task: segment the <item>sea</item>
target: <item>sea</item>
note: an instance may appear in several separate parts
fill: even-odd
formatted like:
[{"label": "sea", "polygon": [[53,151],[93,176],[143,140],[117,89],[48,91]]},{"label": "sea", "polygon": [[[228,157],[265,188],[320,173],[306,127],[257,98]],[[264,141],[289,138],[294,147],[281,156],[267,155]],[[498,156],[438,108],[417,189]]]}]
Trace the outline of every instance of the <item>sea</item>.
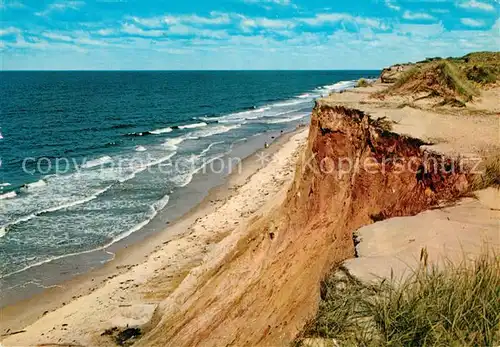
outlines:
[{"label": "sea", "polygon": [[[2,292],[35,283],[44,284],[44,265],[104,249],[144,229],[164,212],[182,203],[185,210],[208,193],[210,184],[193,188],[193,180],[216,160],[221,168],[224,160],[236,152],[248,155],[253,139],[289,131],[301,123],[307,123],[316,98],[353,87],[359,78],[375,78],[380,71],[130,71],[12,72],[2,71],[0,75],[0,277]],[[226,176],[231,170],[220,170]],[[192,194],[196,199],[185,199]]]}]

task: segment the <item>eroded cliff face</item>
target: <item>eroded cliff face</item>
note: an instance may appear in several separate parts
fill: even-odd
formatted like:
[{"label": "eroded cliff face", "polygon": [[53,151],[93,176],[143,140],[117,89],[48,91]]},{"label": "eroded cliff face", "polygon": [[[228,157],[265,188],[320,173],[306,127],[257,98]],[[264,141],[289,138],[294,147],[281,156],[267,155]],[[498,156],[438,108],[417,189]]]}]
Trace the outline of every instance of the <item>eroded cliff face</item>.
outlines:
[{"label": "eroded cliff face", "polygon": [[341,107],[330,107],[317,104],[313,112],[307,147],[297,167],[295,177],[283,204],[267,215],[255,218],[246,235],[221,263],[217,264],[195,291],[183,300],[177,299],[166,302],[159,312],[152,329],[138,345],[145,346],[287,346],[316,310],[320,280],[331,267],[355,255],[352,232],[362,226],[384,218],[417,214],[443,200],[454,199],[467,189],[467,174],[451,171],[458,169],[453,162],[439,156],[421,152],[421,141],[393,134],[361,112]]}]

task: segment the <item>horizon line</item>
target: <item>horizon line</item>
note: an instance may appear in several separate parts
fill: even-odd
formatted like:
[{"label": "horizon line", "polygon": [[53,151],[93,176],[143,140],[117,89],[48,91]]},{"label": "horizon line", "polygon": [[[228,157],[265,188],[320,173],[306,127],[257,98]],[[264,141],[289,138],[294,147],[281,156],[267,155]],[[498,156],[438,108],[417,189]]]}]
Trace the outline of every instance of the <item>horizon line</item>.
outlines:
[{"label": "horizon line", "polygon": [[133,69],[129,70],[111,69],[78,69],[56,70],[49,69],[45,70],[35,69],[6,70],[0,70],[0,72],[282,72],[307,72],[322,71],[320,72],[329,71],[382,71],[381,67],[376,69],[224,69],[161,69],[154,69],[150,70],[146,69]]}]

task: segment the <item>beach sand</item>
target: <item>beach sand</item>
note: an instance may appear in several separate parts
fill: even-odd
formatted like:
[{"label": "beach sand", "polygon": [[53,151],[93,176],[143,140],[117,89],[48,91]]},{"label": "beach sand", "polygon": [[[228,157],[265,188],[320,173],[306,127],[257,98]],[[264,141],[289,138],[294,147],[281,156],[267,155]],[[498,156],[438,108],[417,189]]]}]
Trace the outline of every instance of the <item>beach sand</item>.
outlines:
[{"label": "beach sand", "polygon": [[245,230],[245,226],[252,217],[280,204],[283,199],[294,174],[297,158],[306,141],[308,129],[304,128],[283,136],[264,151],[260,151],[244,160],[241,172],[232,174],[224,185],[213,189],[201,204],[167,228],[168,232],[161,232],[118,252],[114,260],[100,268],[66,282],[31,298],[1,309],[0,314],[1,343],[5,346],[48,344],[99,345],[116,345],[106,336],[100,336],[107,329],[134,326],[143,327],[149,323],[159,303],[168,297],[194,268],[206,261],[211,249],[221,240],[231,234],[238,239],[238,230]]}]

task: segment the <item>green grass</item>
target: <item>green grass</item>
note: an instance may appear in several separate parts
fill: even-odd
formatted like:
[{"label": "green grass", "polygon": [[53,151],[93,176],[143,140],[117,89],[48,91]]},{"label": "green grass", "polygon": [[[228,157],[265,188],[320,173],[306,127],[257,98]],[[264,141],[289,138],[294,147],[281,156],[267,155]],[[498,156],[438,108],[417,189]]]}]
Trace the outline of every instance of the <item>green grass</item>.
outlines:
[{"label": "green grass", "polygon": [[445,100],[441,105],[450,105],[463,107],[463,103],[471,101],[474,97],[479,95],[478,88],[497,83],[500,78],[500,52],[479,52],[469,54],[459,58],[429,58],[423,61],[417,63],[411,68],[402,74],[400,78],[391,86],[386,90],[374,96],[381,96],[384,94],[403,94],[424,93],[427,95],[419,98],[431,98],[440,97]]},{"label": "green grass", "polygon": [[360,79],[359,79],[356,85],[356,87],[366,87],[370,86],[370,84],[366,79],[362,78]]},{"label": "green grass", "polygon": [[437,67],[440,72],[438,75],[441,84],[445,85],[449,90],[454,91],[459,95],[465,98],[466,102],[472,100],[473,96],[479,95],[477,91],[474,87],[454,64],[447,61],[443,61],[439,63]]},{"label": "green grass", "polygon": [[474,65],[463,69],[468,79],[477,83],[482,84],[492,84],[496,82],[497,78],[497,74],[494,68],[487,66],[480,66]]},{"label": "green grass", "polygon": [[419,61],[416,63],[419,64],[427,63],[440,60],[444,59],[441,57],[427,57],[429,58],[425,58],[425,60]]},{"label": "green grass", "polygon": [[[321,286],[321,299],[317,316],[307,324],[303,331],[294,342],[294,346],[301,346],[303,339],[312,337],[338,340],[339,346],[497,346],[500,342],[500,261],[498,257],[484,255],[471,264],[463,263],[457,266],[448,263],[442,271],[435,268],[423,266],[415,272],[413,276],[400,284],[393,281],[380,281],[372,285],[362,283],[353,278],[344,270],[342,276],[332,274],[325,279]],[[422,255],[426,262],[426,252]]]},{"label": "green grass", "polygon": [[458,67],[449,61],[443,60],[438,60],[425,64],[417,65],[404,73],[392,86],[388,88],[386,92],[390,94],[399,93],[427,93],[429,97],[441,97],[451,99],[458,97],[465,101],[469,101],[475,96],[479,94],[476,88],[468,81],[466,76],[461,71]]},{"label": "green grass", "polygon": [[395,83],[390,89],[398,89],[409,81],[411,81],[420,71],[421,70],[419,66],[416,66],[404,72],[402,75]]},{"label": "green grass", "polygon": [[500,52],[474,52],[476,53],[471,53],[459,58],[450,58],[449,60],[459,66],[462,71],[467,77],[467,79],[479,85],[486,85],[495,83],[500,77]]},{"label": "green grass", "polygon": [[490,187],[500,188],[500,153],[495,155],[491,155],[485,158],[479,167],[480,173],[476,174],[473,178],[471,184],[471,190],[474,191],[484,189]]}]

